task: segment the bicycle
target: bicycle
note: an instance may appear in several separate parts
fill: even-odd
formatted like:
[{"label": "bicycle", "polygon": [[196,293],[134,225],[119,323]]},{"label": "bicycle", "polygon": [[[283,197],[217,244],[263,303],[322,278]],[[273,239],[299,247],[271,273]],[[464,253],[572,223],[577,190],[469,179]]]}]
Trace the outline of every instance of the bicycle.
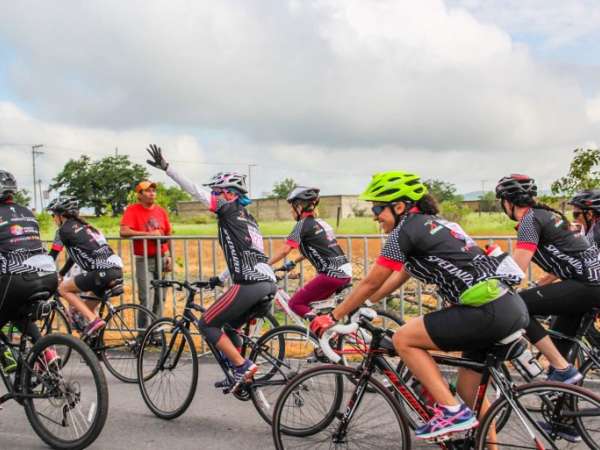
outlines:
[{"label": "bicycle", "polygon": [[[595,327],[596,321],[600,312],[600,308],[594,308],[583,316],[575,336],[568,336],[549,328],[548,333],[552,338],[571,342],[572,347],[566,359],[579,365],[579,370],[583,376],[583,380],[579,383],[589,389],[596,390],[600,389],[598,385],[600,372],[600,344]],[[521,360],[517,359],[510,361],[517,371],[526,381],[530,382],[543,372],[543,365],[539,362],[543,355],[537,351],[530,359],[529,364],[535,364],[537,367],[534,373]]]},{"label": "bicycle", "polygon": [[[194,398],[198,380],[199,358],[197,347],[200,343],[201,334],[197,326],[198,318],[194,314],[206,312],[204,307],[193,302],[202,289],[209,287],[209,283],[204,281],[197,282],[163,280],[155,282],[162,287],[174,287],[187,292],[183,313],[173,318],[160,318],[147,328],[138,357],[138,381],[144,402],[156,416],[168,420],[176,418],[185,412]],[[277,326],[258,338],[252,331],[252,318],[264,316],[270,307],[273,296],[268,296],[250,313],[250,320],[239,331],[226,326],[226,331],[236,333],[242,341],[241,354],[249,354],[248,358],[256,363],[259,368],[252,383],[240,385],[238,390],[233,390],[233,368],[223,354],[209,341],[204,341],[209,350],[208,354],[212,354],[227,380],[223,393],[231,393],[239,400],[252,402],[263,419],[270,424],[270,410],[263,391],[273,388],[279,389],[298,373],[305,363],[317,360],[315,350],[317,343],[316,338],[306,335],[304,329],[299,327],[282,329]],[[197,328],[197,334],[191,335],[192,324]]]},{"label": "bicycle", "polygon": [[[104,374],[96,358],[88,346],[71,336],[59,334],[46,335],[33,344],[30,336],[26,333],[21,334],[19,343],[15,344],[4,332],[0,331],[0,341],[5,349],[10,349],[17,366],[9,373],[0,369],[0,375],[8,392],[0,397],[0,405],[13,398],[24,407],[27,418],[37,435],[46,443],[56,449],[73,450],[85,448],[95,441],[103,429],[108,413],[108,389]],[[51,309],[47,301],[51,292],[40,292],[27,299],[30,305],[24,315],[24,319],[27,325],[43,318]],[[53,349],[58,351],[67,349],[69,354],[76,354],[78,358],[72,358],[69,364],[46,361],[45,352]]]},{"label": "bicycle", "polygon": [[[83,327],[73,320],[71,314],[61,301],[58,293],[49,301],[50,311],[48,315],[37,323],[42,335],[46,335],[56,332],[71,334],[75,331],[80,334],[82,339],[105,365],[109,372],[122,382],[133,383],[137,381],[137,355],[145,327],[156,319],[155,315],[147,308],[138,304],[123,304],[115,307],[109,300],[113,297],[120,296],[123,292],[123,280],[119,279],[111,288],[106,290],[102,298],[91,295],[80,295],[80,299],[100,303],[99,315],[106,323],[106,327],[94,336],[83,336]],[[69,360],[70,354],[66,353],[60,355],[64,364]]]},{"label": "bicycle", "polygon": [[[272,429],[276,449],[291,448],[410,448],[411,440],[410,431],[433,417],[429,407],[383,356],[395,354],[390,338],[391,333],[370,323],[368,315],[362,314],[359,323],[333,326],[319,341],[324,353],[335,362],[336,353],[329,345],[329,339],[335,334],[354,333],[358,327],[365,327],[373,338],[363,364],[355,368],[333,365],[324,365],[309,369],[296,377],[285,387],[275,406]],[[459,434],[442,436],[433,442],[443,449],[525,448],[569,448],[570,444],[560,438],[559,434],[568,426],[575,427],[590,448],[599,449],[600,397],[584,388],[559,383],[541,382],[515,386],[502,369],[504,361],[515,358],[525,347],[519,334],[514,334],[491,348],[484,363],[448,355],[433,355],[437,363],[480,371],[482,378],[473,410],[478,417],[488,385],[493,381],[498,397],[480,420],[480,427]],[[385,375],[387,387],[372,376],[376,369]],[[537,412],[528,407],[532,403],[541,406]]]}]

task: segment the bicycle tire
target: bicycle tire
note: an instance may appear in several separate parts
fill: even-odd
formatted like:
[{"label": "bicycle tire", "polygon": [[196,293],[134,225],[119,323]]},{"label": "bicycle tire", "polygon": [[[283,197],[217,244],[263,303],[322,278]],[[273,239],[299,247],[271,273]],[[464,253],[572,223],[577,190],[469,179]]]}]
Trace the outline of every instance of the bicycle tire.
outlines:
[{"label": "bicycle tire", "polygon": [[[259,415],[271,426],[272,420],[272,407],[284,386],[294,377],[307,367],[302,364],[318,363],[319,359],[314,351],[319,348],[318,340],[313,333],[307,333],[307,329],[293,325],[286,325],[269,331],[259,339],[253,348],[249,358],[259,366],[259,371],[255,377],[254,384],[250,386],[250,397]],[[306,344],[302,345],[302,341],[311,343],[310,348]],[[267,366],[267,371],[261,371],[262,366]],[[296,339],[290,338],[296,334]],[[276,341],[274,346],[270,341]]]},{"label": "bicycle tire", "polygon": [[[518,414],[514,411],[505,397],[500,398],[495,401],[481,420],[475,438],[475,449],[482,450],[493,444],[504,449],[508,444],[503,443],[504,439],[517,440],[520,448],[525,448],[526,442],[531,439],[520,418],[527,414],[528,428],[535,432],[538,442],[533,441],[530,448],[546,448],[549,444],[557,448],[572,448],[573,444],[563,439],[558,439],[557,433],[562,427],[571,426],[572,421],[575,420],[576,427],[589,448],[599,449],[600,447],[595,441],[600,441],[599,437],[591,439],[585,428],[577,422],[576,414],[573,409],[573,402],[577,399],[577,404],[584,400],[594,405],[594,409],[600,420],[600,397],[589,391],[580,387],[561,383],[547,382],[535,382],[516,387],[514,391],[514,399],[522,407],[522,411]],[[490,430],[499,414],[505,415],[504,409],[511,410],[508,419],[513,419],[517,424],[521,423],[523,438],[519,439],[519,428],[511,426],[507,423],[497,432],[501,432],[508,428],[506,438],[497,438],[492,442],[488,442],[492,434]],[[553,409],[551,417],[544,409],[553,408],[556,402],[565,401],[569,404],[570,409],[565,416],[555,416],[561,412]],[[531,398],[527,401],[546,405],[539,408],[529,408],[524,400],[527,395]],[[549,435],[551,444],[545,439],[540,430],[542,426],[552,430]]]},{"label": "bicycle tire", "polygon": [[[280,326],[278,321],[271,313],[267,313],[255,318],[254,317],[255,324],[249,326],[252,327],[249,331],[248,336],[252,339],[256,341],[270,331]],[[248,354],[248,346],[245,344],[242,348],[241,355],[245,358]],[[268,323],[268,329],[265,330],[266,323]]]},{"label": "bicycle tire", "polygon": [[[193,400],[196,390],[198,378],[198,362],[196,348],[190,331],[186,328],[181,326],[175,319],[162,318],[157,320],[148,327],[144,336],[138,357],[138,383],[144,401],[148,407],[156,416],[166,420],[170,420],[178,417],[186,411]],[[173,374],[173,368],[159,367],[158,361],[162,365],[171,358],[175,359],[177,365],[183,364],[181,357],[184,351],[188,351],[185,362],[189,361],[192,369],[191,376],[186,376],[190,384],[183,401],[178,402],[178,405],[168,410],[158,406],[149,392],[151,382],[164,371],[168,370]],[[178,391],[181,391],[181,384],[178,384]],[[181,336],[182,341],[178,343],[177,339]],[[188,349],[183,348],[187,342]],[[151,359],[156,359],[155,363]],[[156,342],[157,338],[160,342]]]},{"label": "bicycle tire", "polygon": [[[331,437],[327,440],[328,429],[343,413],[347,408],[344,403],[344,380],[356,377],[356,370],[341,365],[324,365],[313,368],[301,373],[288,384],[282,392],[277,402],[273,415],[273,438],[276,449],[285,449],[284,440],[299,438],[312,440],[304,448],[315,448],[318,443],[330,449]],[[408,425],[399,408],[399,404],[388,390],[374,378],[370,377],[368,381],[368,386],[359,402],[350,407],[356,408],[353,422],[348,425],[346,439],[351,439],[355,432],[360,436],[361,442],[353,444],[358,448],[367,448],[366,445],[370,445],[374,448],[389,448],[376,442],[376,438],[388,439],[393,442],[393,448],[410,448],[410,434]],[[284,411],[289,412],[289,408],[308,408],[314,403],[306,399],[311,387],[318,393],[322,405],[324,400],[321,394],[325,392],[333,395],[332,401],[324,405],[327,410],[323,415],[319,414],[314,424],[301,428],[288,426],[282,423]],[[394,422],[398,424],[400,436],[395,436],[391,427],[386,426],[381,406],[364,409],[360,409],[364,402],[375,398],[374,394],[380,395],[391,409]],[[375,410],[372,424],[361,430],[354,422],[367,416]],[[319,391],[320,384],[316,377],[326,377],[332,375],[334,387],[324,387]],[[353,391],[357,389],[355,385],[347,383],[346,386]],[[373,433],[374,438],[365,436],[363,430]],[[295,416],[305,419],[308,414]],[[343,443],[350,447],[349,440]],[[322,432],[326,433],[326,437],[320,436]],[[288,399],[292,399],[290,407]]]},{"label": "bicycle tire", "polygon": [[[150,309],[138,304],[124,304],[115,308],[114,312],[110,312],[105,318],[106,325],[99,334],[96,343],[99,355],[108,371],[119,380],[129,384],[138,382],[137,371],[137,357],[145,330],[137,330],[137,321],[140,313],[146,317],[144,323],[151,324],[157,319]],[[116,357],[113,358],[113,351]],[[112,343],[116,336],[116,341]]]},{"label": "bicycle tire", "polygon": [[[83,402],[82,398],[89,399],[81,394],[82,387],[89,382],[88,378],[80,378],[72,382],[63,379],[64,373],[74,367],[84,365],[91,370],[96,399],[92,402],[86,416],[80,411],[86,421],[91,423],[89,429],[81,436],[75,439],[62,439],[53,434],[37,414],[36,399],[30,397],[24,399],[23,403],[27,417],[36,434],[45,442],[53,448],[67,450],[78,450],[86,447],[95,441],[100,434],[105,424],[108,412],[109,394],[106,379],[97,358],[86,344],[71,336],[59,334],[52,334],[41,338],[32,348],[27,357],[27,363],[22,366],[22,390],[27,394],[33,394],[39,388],[43,391],[49,384],[52,388],[46,392],[59,392],[68,397],[55,399],[54,402],[64,401],[61,410],[64,423],[68,422],[66,414],[74,409]],[[68,346],[71,350],[70,354],[76,353],[79,358],[72,358],[69,365],[61,364],[58,369],[51,369],[40,363],[36,371],[36,361],[41,361],[43,351],[52,346]],[[68,416],[74,423],[77,417],[72,413]],[[47,419],[49,413],[44,409],[43,419]],[[52,383],[55,378],[60,378],[58,382]]]}]

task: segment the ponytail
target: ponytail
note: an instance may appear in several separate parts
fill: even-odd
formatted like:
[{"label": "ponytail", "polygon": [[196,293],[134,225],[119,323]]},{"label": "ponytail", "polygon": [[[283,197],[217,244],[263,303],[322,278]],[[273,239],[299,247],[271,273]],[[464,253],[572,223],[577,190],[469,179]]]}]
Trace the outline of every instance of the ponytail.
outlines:
[{"label": "ponytail", "polygon": [[421,213],[429,215],[438,215],[440,211],[439,206],[436,199],[430,194],[426,194],[420,199],[414,203]]},{"label": "ponytail", "polygon": [[540,209],[548,211],[553,213],[561,217],[561,218],[565,223],[567,228],[570,227],[570,222],[567,218],[562,212],[551,207],[545,204],[534,201],[533,200],[533,204],[529,206],[535,209]]},{"label": "ponytail", "polygon": [[82,225],[90,228],[93,232],[98,233],[100,232],[95,228],[95,227],[85,220],[80,217],[78,212],[66,212],[62,214],[61,215],[67,219],[71,219],[76,221]]}]

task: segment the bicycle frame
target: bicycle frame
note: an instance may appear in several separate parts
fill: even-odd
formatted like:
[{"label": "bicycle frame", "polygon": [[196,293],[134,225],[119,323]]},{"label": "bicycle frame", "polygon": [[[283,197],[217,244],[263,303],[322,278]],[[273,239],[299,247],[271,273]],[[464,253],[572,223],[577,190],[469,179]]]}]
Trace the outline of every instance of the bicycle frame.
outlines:
[{"label": "bicycle frame", "polygon": [[[361,369],[360,376],[356,383],[357,387],[351,396],[333,439],[341,440],[345,436],[346,430],[365,392],[370,378],[376,370],[381,371],[399,396],[403,399],[406,405],[425,422],[432,418],[427,406],[401,377],[384,357],[386,350],[381,348],[381,344],[386,332],[373,326],[367,321],[361,320],[361,326],[367,329],[373,336],[373,340]],[[477,390],[475,403],[473,410],[476,416],[480,416],[487,389],[492,380],[499,391],[519,417],[532,439],[536,439],[531,427],[536,429],[549,443],[553,441],[544,430],[536,423],[527,410],[519,403],[514,394],[514,384],[504,376],[502,369],[503,361],[496,358],[493,354],[489,354],[485,363],[478,362],[458,357],[434,354],[433,357],[438,364],[465,368],[482,372],[482,378]],[[448,449],[456,448],[452,440],[444,440],[437,443],[441,448]],[[474,442],[476,429],[467,432],[464,440]],[[413,429],[417,426],[410,416],[404,414]]]}]

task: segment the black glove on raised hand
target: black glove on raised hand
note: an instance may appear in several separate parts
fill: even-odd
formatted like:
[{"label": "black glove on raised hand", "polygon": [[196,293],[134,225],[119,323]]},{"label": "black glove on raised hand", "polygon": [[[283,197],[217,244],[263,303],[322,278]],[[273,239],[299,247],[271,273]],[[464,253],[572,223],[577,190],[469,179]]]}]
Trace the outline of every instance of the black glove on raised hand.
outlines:
[{"label": "black glove on raised hand", "polygon": [[210,288],[213,289],[217,286],[223,286],[223,282],[221,280],[218,276],[212,276],[214,277],[210,277],[208,281],[209,285]]},{"label": "black glove on raised hand", "polygon": [[154,144],[151,144],[147,150],[150,155],[152,159],[148,159],[147,162],[150,165],[161,170],[166,171],[169,165],[168,163],[162,155],[162,151],[161,148]]}]

